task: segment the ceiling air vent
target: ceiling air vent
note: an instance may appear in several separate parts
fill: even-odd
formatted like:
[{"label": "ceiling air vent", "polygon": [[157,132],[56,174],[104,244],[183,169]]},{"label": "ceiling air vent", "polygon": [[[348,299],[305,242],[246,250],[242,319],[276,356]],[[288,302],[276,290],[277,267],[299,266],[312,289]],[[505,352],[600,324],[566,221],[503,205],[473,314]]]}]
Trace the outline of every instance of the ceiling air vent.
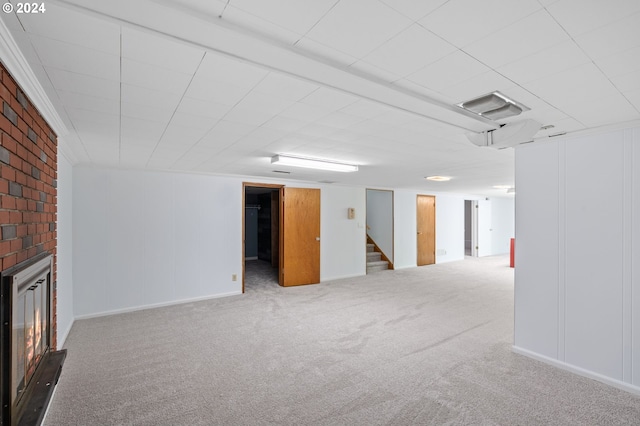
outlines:
[{"label": "ceiling air vent", "polygon": [[496,90],[495,92],[458,104],[458,106],[469,111],[494,121],[518,115],[525,111],[529,110],[529,108],[505,96]]}]

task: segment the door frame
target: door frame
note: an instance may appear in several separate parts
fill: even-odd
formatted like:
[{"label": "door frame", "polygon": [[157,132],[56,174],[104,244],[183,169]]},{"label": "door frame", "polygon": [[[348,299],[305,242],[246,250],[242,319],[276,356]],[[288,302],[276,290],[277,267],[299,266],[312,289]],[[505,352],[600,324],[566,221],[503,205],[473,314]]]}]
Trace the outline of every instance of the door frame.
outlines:
[{"label": "door frame", "polygon": [[[382,259],[389,262],[389,269],[394,269],[395,253],[395,195],[394,190],[381,189],[373,188],[365,188],[365,207],[368,206],[367,200],[368,202],[369,191],[387,192],[391,192],[391,258],[387,257],[383,252],[382,254]],[[368,209],[365,208],[365,235],[368,236],[370,227],[367,221],[368,219]],[[367,261],[365,257],[365,268]],[[365,248],[367,242],[365,239]]]},{"label": "door frame", "polygon": [[[279,195],[280,193],[280,188],[284,187],[284,184],[271,184],[263,183],[247,182],[243,182],[242,191],[242,293],[245,294],[245,261],[246,263],[245,254],[245,225],[246,227],[245,218],[245,211],[246,201],[245,197],[246,193],[246,188],[249,187],[271,189],[276,190],[277,188]],[[278,232],[278,244],[280,244],[281,232]],[[280,194],[277,198],[280,200]],[[280,265],[277,267],[280,268]]]}]

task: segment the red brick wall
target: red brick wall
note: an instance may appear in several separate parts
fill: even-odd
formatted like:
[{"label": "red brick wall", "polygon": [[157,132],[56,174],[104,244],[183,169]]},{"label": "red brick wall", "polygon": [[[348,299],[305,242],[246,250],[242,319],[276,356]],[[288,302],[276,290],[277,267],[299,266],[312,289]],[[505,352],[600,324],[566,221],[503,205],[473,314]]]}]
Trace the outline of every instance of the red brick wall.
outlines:
[{"label": "red brick wall", "polygon": [[[50,127],[18,86],[3,64],[0,63],[0,250],[0,270],[4,270],[37,254],[46,251],[56,256],[57,152],[57,138]],[[54,269],[53,338],[52,347],[56,349],[56,295],[55,288],[57,259],[54,258]]]}]

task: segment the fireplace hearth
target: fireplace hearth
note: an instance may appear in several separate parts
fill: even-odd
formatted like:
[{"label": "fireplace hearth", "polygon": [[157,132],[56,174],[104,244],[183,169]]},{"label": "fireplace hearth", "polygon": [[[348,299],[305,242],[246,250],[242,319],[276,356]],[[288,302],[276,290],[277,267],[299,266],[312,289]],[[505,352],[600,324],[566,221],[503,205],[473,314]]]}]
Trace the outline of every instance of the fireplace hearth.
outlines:
[{"label": "fireplace hearth", "polygon": [[53,283],[52,276],[53,256],[48,253],[42,253],[0,273],[0,316],[1,320],[0,335],[1,348],[0,353],[0,400],[2,412],[0,426],[37,425],[41,423],[66,356],[66,351],[55,351],[51,348],[53,324],[52,308],[53,298],[52,292]]}]

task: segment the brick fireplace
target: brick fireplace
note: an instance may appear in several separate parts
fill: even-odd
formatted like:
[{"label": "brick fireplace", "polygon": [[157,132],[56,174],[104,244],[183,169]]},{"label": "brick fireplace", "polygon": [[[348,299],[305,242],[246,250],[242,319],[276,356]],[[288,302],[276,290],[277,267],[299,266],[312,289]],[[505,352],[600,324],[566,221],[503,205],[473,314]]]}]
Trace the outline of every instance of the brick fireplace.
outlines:
[{"label": "brick fireplace", "polygon": [[53,325],[52,346],[56,348],[56,294],[55,290],[56,274],[56,252],[57,152],[57,138],[55,134],[6,69],[4,64],[0,63],[0,109],[0,226],[0,271],[4,270],[46,251],[54,255],[53,272]]},{"label": "brick fireplace", "polygon": [[39,424],[42,418],[66,355],[66,351],[54,352],[57,347],[56,286],[57,136],[10,74],[4,64],[0,63],[0,275],[1,294],[0,313],[2,320],[0,334],[2,349],[0,353],[0,394],[2,414],[0,424]]}]

